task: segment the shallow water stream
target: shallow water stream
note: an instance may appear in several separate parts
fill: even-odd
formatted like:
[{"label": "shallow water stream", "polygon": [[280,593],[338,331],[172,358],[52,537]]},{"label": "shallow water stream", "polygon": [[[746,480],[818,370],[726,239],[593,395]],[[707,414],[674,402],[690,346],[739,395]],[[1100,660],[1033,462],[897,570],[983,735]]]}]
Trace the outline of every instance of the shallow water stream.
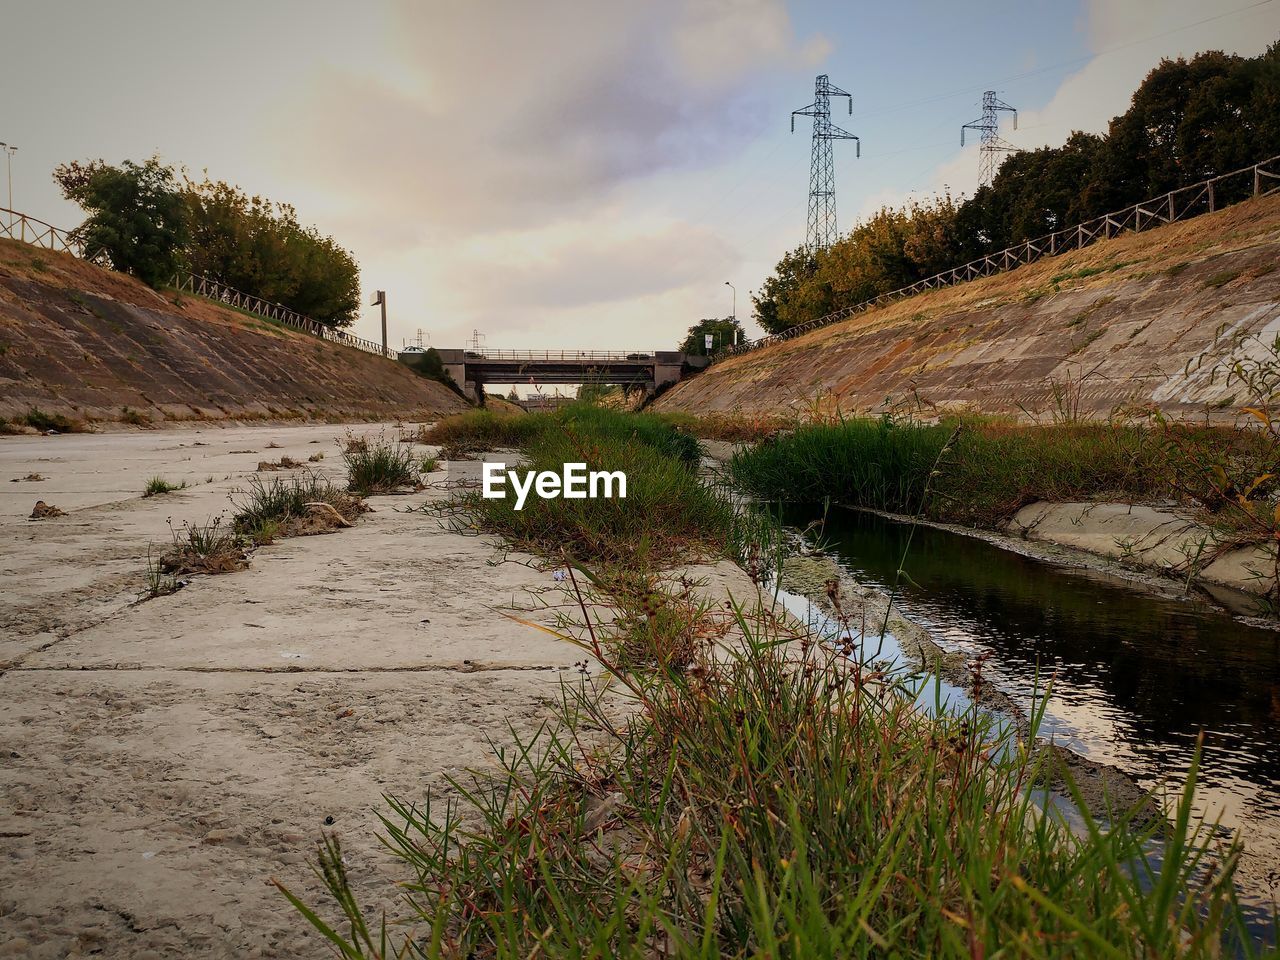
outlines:
[{"label": "shallow water stream", "polygon": [[[1026,705],[1037,683],[1053,677],[1053,691],[1042,734],[1092,759],[1118,766],[1148,789],[1167,777],[1175,791],[1189,766],[1198,734],[1205,734],[1199,791],[1201,811],[1242,832],[1247,844],[1240,878],[1251,902],[1269,901],[1280,885],[1280,632],[1246,625],[1199,599],[1167,599],[1114,577],[1030,558],[976,538],[927,527],[916,527],[863,512],[831,508],[821,537],[833,556],[860,582],[896,591],[899,610],[928,630],[940,647],[974,657],[989,653],[982,675]],[[799,525],[819,515],[798,510],[786,519]],[[902,578],[895,577],[910,537]]]}]

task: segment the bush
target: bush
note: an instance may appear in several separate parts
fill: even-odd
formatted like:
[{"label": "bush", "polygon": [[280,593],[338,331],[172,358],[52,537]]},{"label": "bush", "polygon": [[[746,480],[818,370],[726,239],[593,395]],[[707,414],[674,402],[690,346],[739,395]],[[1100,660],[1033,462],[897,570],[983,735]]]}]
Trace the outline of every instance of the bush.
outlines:
[{"label": "bush", "polygon": [[79,425],[62,415],[58,414],[47,413],[33,406],[23,419],[27,425],[41,431],[53,430],[63,433],[76,431]]},{"label": "bush", "polygon": [[352,255],[337,244],[336,240],[300,223],[292,206],[255,196],[251,198],[235,186],[206,179],[200,183],[187,179],[181,191],[190,237],[182,251],[190,269],[197,274],[211,276],[231,286],[273,302],[277,302],[329,326],[344,327],[352,323],[360,310],[359,269]]},{"label": "bush", "polygon": [[114,269],[134,275],[154,288],[171,282],[183,263],[182,252],[188,240],[185,206],[174,179],[174,170],[154,157],[140,164],[127,160],[117,167],[98,161],[65,163],[56,169],[53,177],[67,199],[74,201],[88,213],[87,219],[71,234],[84,244],[86,256],[92,258],[105,253]]}]

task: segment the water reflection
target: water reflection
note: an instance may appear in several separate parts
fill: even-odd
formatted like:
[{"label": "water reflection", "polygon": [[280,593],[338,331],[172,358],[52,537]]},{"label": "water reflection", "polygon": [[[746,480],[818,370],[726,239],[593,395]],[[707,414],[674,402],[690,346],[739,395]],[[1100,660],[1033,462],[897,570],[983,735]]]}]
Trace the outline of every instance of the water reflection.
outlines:
[{"label": "water reflection", "polygon": [[[1083,754],[1123,766],[1147,786],[1186,771],[1197,736],[1204,731],[1202,809],[1234,827],[1249,827],[1251,859],[1280,860],[1280,633],[1238,623],[1205,602],[1162,598],[1094,571],[1069,568],[1025,557],[974,538],[925,527],[915,528],[866,513],[835,508],[827,515],[824,536],[834,554],[860,581],[890,588],[910,535],[911,542],[898,588],[902,611],[925,627],[944,648],[974,654],[991,652],[985,674],[1007,692],[1029,699],[1038,681],[1053,674],[1054,692],[1045,731]],[[801,526],[819,513],[794,507],[788,521]],[[1255,876],[1265,875],[1261,860],[1254,860]]]}]

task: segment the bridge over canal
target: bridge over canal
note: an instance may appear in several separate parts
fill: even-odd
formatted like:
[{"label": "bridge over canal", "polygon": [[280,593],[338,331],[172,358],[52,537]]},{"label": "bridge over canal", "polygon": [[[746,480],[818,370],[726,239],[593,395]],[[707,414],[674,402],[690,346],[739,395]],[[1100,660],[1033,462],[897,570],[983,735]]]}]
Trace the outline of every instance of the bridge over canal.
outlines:
[{"label": "bridge over canal", "polygon": [[481,348],[477,349],[437,349],[447,371],[469,396],[478,396],[478,389],[489,384],[605,384],[644,389],[650,394],[708,366],[708,357],[672,351],[653,351],[507,350]]}]

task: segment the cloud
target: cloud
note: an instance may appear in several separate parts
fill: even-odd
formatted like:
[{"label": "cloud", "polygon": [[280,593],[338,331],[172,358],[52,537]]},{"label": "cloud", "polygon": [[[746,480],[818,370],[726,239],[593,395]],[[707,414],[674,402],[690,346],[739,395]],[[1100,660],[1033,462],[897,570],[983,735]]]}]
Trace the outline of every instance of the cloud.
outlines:
[{"label": "cloud", "polygon": [[[808,67],[828,51],[823,39],[797,40],[782,0],[705,0],[612,4],[551,0],[536,3],[472,0],[426,3],[396,0],[390,20],[392,60],[376,69],[316,66],[272,114],[267,124],[291,130],[291,148],[277,158],[323,186],[342,187],[350,204],[416,218],[425,237],[437,231],[480,232],[536,223],[589,209],[618,186],[670,169],[697,169],[728,159],[772,120],[765,80],[776,72]],[[350,170],[365,171],[353,184]]]},{"label": "cloud", "polygon": [[[1280,3],[1253,4],[1241,0],[1226,11],[1198,0],[1087,0],[1083,23],[1094,56],[1063,80],[1047,104],[1037,109],[1020,109],[1017,130],[1002,120],[1001,136],[1018,148],[1033,149],[1045,145],[1059,146],[1075,130],[1104,134],[1111,119],[1127,110],[1133,92],[1162,58],[1189,57],[1200,51],[1220,49],[1244,56],[1257,56],[1280,36]],[[978,179],[978,146],[975,140],[969,147],[954,153],[932,171],[922,193],[973,194]],[[864,205],[864,216],[885,203],[897,206],[907,201],[913,193],[880,191],[874,199],[874,208]]]},{"label": "cloud", "polygon": [[615,225],[598,221],[571,224],[561,228],[482,238],[457,253],[450,264],[450,284],[472,309],[490,310],[523,309],[570,309],[640,299],[665,293],[724,274],[737,259],[737,253],[712,232],[679,221],[648,226],[633,222]]}]

